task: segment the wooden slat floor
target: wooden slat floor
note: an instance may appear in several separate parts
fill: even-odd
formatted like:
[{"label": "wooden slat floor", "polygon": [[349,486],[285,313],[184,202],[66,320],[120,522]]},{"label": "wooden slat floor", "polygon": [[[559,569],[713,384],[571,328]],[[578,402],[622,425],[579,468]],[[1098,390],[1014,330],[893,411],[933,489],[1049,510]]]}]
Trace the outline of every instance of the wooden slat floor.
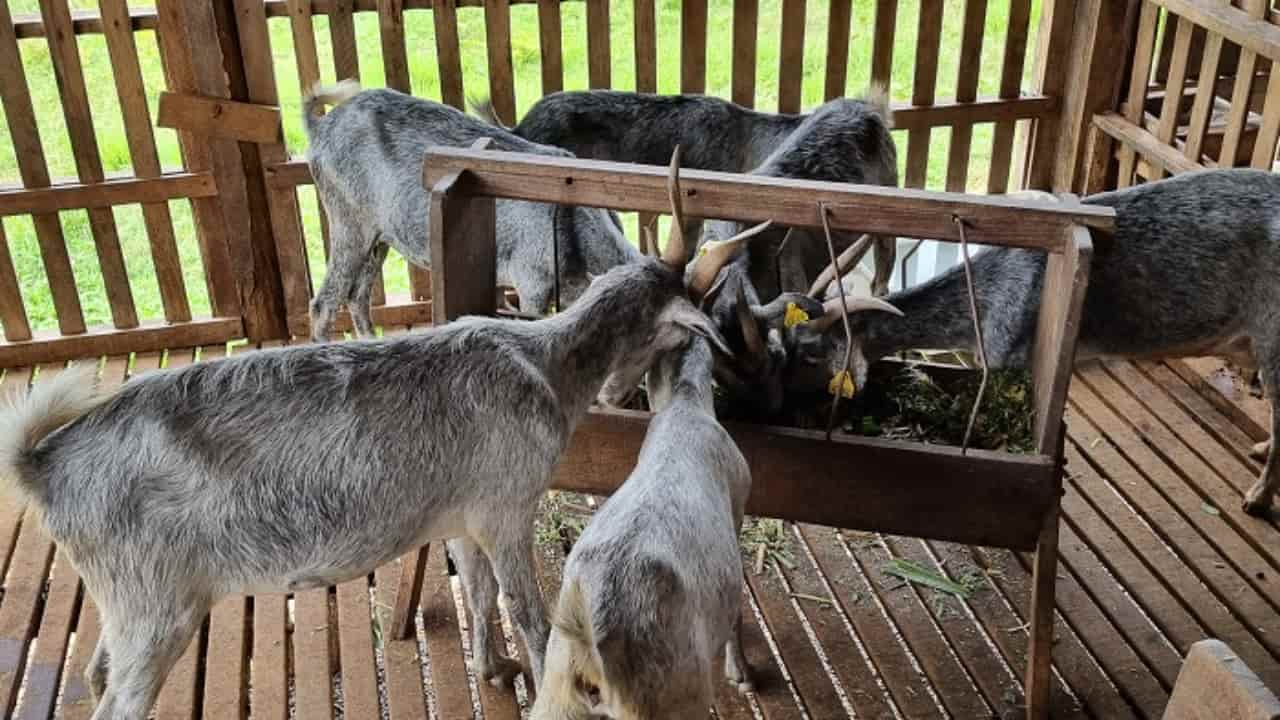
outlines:
[{"label": "wooden slat floor", "polygon": [[[1074,379],[1068,411],[1068,480],[1064,499],[1052,716],[1059,718],[1159,718],[1187,648],[1204,636],[1224,639],[1272,688],[1280,688],[1280,513],[1264,521],[1243,515],[1239,502],[1258,469],[1246,450],[1265,435],[1269,409],[1211,358],[1160,364],[1115,362],[1081,368]],[[758,693],[744,699],[725,685],[716,698],[715,714],[722,718],[1013,718],[1022,715],[1020,680],[1027,642],[1028,558],[1009,552],[803,525],[788,527],[791,562],[747,570],[746,653],[757,671]],[[467,676],[467,618],[441,546],[432,546],[415,640],[391,641],[380,631],[401,570],[396,564],[334,589],[279,596],[228,599],[218,606],[169,679],[154,713],[158,718],[487,718],[516,718],[528,710],[525,694],[498,691]],[[92,710],[82,675],[98,632],[100,620],[70,567],[23,508],[7,500],[0,508],[0,718],[88,718]],[[104,359],[104,381],[111,384],[157,367],[174,367],[225,353],[220,347]],[[899,581],[882,570],[893,556],[913,560],[977,588],[967,601]],[[553,598],[564,556],[560,542],[543,545],[543,591]],[[10,392],[59,370],[45,367],[6,370],[0,389]],[[589,500],[575,497],[568,505],[578,509]]]}]

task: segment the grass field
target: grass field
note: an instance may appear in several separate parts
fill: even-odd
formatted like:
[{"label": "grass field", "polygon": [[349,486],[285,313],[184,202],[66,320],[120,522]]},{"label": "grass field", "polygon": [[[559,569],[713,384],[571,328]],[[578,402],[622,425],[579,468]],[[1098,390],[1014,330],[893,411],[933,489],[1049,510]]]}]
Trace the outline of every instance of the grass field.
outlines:
[{"label": "grass field", "polygon": [[[78,36],[102,162],[107,172],[128,172],[132,165],[103,36]],[[41,38],[19,42],[50,172],[56,179],[75,176],[75,167],[48,50]],[[33,329],[55,328],[57,323],[30,217],[6,217],[3,225]],[[60,213],[88,325],[111,322],[86,211]],[[139,206],[119,206],[114,211],[140,318],[161,318],[162,310]],[[512,40],[518,112],[523,113],[540,95],[540,64],[536,5],[512,7]],[[307,146],[299,115],[299,87],[288,20],[271,19],[271,40],[289,150],[299,155]],[[430,11],[408,11],[405,20],[413,93],[428,98],[440,98],[434,35]],[[781,0],[760,0],[756,107],[776,110]],[[730,89],[732,0],[710,0],[706,91],[727,98]],[[802,103],[808,108],[821,103],[825,66],[827,1],[808,0]],[[458,11],[466,94],[483,97],[488,89],[483,10],[463,7]],[[171,202],[193,313],[208,314],[210,307],[188,202]],[[891,91],[895,101],[909,100],[913,73],[919,0],[900,0]],[[680,0],[658,0],[659,92],[678,93]],[[587,87],[585,4],[573,2],[562,5],[566,90]],[[612,81],[615,88],[634,89],[632,2],[611,0]],[[874,1],[854,0],[848,86],[851,96],[863,91],[869,79]],[[988,7],[979,95],[994,95],[997,89],[1008,14],[1008,3],[992,2]],[[946,0],[937,98],[954,97],[964,2]],[[366,87],[384,84],[377,16],[362,12],[356,18],[361,78]],[[154,32],[136,34],[153,117],[157,97],[164,84]],[[315,281],[324,276],[315,194],[306,186],[300,193]],[[983,191],[991,148],[991,126],[976,127],[969,176],[970,191]],[[942,188],[950,131],[934,130],[930,151],[928,187]],[[21,182],[6,120],[0,115],[0,185]],[[335,80],[327,18],[316,17],[315,28],[324,79]],[[176,137],[171,130],[157,129],[156,138],[165,167],[181,166]],[[388,293],[408,292],[404,261],[393,254],[385,274]],[[38,0],[8,0],[14,17],[39,12]],[[95,9],[95,0],[70,0],[73,9]],[[1035,0],[1032,13],[1032,47],[1040,2]],[[899,137],[899,159],[905,157],[905,137]]]}]

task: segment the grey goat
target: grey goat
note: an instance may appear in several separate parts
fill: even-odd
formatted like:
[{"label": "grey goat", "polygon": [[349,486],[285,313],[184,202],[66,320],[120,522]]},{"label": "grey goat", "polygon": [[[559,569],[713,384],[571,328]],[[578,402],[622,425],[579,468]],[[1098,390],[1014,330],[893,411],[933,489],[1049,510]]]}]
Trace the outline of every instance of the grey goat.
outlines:
[{"label": "grey goat", "polygon": [[[701,95],[666,96],[609,90],[566,91],[549,94],[537,102],[511,132],[532,142],[568,149],[578,157],[647,164],[663,164],[677,145],[685,149],[685,167],[703,170],[886,185],[897,185],[897,163],[887,96],[883,88],[874,88],[862,99],[836,98],[807,114],[773,114],[754,111],[716,97]],[[873,286],[877,294],[886,293],[896,248],[892,238],[880,238],[876,247],[876,274]],[[476,113],[498,125],[490,103],[473,103]],[[825,256],[825,244],[818,243],[819,263]],[[753,263],[760,266],[766,261],[761,256]],[[772,272],[764,274],[773,283]]]},{"label": "grey goat", "polygon": [[[371,337],[370,292],[390,246],[395,248],[411,263],[423,267],[430,264],[427,196],[422,186],[422,157],[432,145],[465,146],[481,138],[491,138],[491,149],[568,157],[567,151],[532,143],[449,107],[387,89],[361,91],[357,82],[348,80],[329,88],[314,88],[303,101],[303,115],[310,143],[307,158],[321,200],[329,218],[331,247],[326,277],[311,306],[311,338],[327,339],[339,304],[347,302],[357,334]],[[588,273],[599,274],[638,257],[638,251],[627,242],[616,213],[598,208],[567,207],[513,200],[496,201],[498,282],[516,287],[523,311],[544,314],[554,300],[553,227],[558,241],[562,303],[571,304],[585,289]],[[323,117],[317,111],[326,103],[338,106]]]},{"label": "grey goat", "polygon": [[[1077,350],[1077,361],[1100,357],[1158,358],[1224,354],[1258,365],[1263,383],[1273,402],[1280,385],[1280,177],[1264,171],[1233,169],[1201,171],[1089,197],[1082,202],[1114,208],[1117,214],[1114,238],[1099,238],[1094,251]],[[886,298],[903,314],[863,313],[851,318],[855,376],[859,387],[865,380],[868,361],[908,347],[976,349],[963,270],[959,265],[929,281]],[[971,263],[989,363],[994,367],[1027,365],[1034,340],[1046,257],[1039,251],[993,247],[975,255]],[[836,300],[821,319],[794,328],[788,386],[797,390],[821,390],[842,365],[846,347]],[[1266,466],[1242,503],[1247,513],[1264,514],[1280,484],[1280,463],[1272,447],[1262,444],[1255,450],[1266,455]],[[1280,417],[1273,409],[1272,439],[1280,429]]]},{"label": "grey goat", "polygon": [[714,416],[712,382],[712,352],[707,342],[694,338],[686,348],[663,355],[649,374],[648,385],[656,415],[652,419],[635,470],[592,520],[568,557],[547,651],[546,675],[531,716],[532,720],[586,720],[594,716],[623,720],[659,720],[706,717],[713,696],[716,657],[725,650],[724,675],[744,693],[752,688],[740,642],[743,569],[737,537],[752,479],[745,458]]},{"label": "grey goat", "polygon": [[[75,566],[103,617],[103,632],[85,676],[99,702],[93,720],[145,718],[168,673],[217,599],[226,595],[304,590],[355,578],[430,540],[462,538],[450,545],[472,549],[460,566],[477,633],[490,615],[500,585],[529,650],[534,682],[539,683],[549,629],[533,566],[532,519],[560,454],[608,375],[617,374],[634,384],[658,357],[699,333],[725,349],[711,322],[686,299],[683,238],[676,232],[664,260],[639,259],[596,278],[576,305],[553,317],[531,323],[474,317],[396,339],[298,345],[141,376],[107,398],[95,398],[91,370],[63,374],[37,386],[25,400],[0,415],[0,478],[41,512],[45,526]],[[484,634],[477,634],[477,673],[489,679],[511,668]]]}]

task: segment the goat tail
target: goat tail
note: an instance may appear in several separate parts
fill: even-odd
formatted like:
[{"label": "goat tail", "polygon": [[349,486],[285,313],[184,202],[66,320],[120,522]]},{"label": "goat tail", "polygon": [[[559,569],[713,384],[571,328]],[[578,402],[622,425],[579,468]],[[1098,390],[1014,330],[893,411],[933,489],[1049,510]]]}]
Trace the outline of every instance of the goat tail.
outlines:
[{"label": "goat tail", "polygon": [[888,88],[882,84],[876,83],[869,86],[862,100],[875,111],[882,119],[887,129],[893,129],[893,115],[890,102],[890,96]]},{"label": "goat tail", "polygon": [[326,86],[318,83],[310,88],[304,95],[302,104],[304,124],[309,135],[314,129],[314,123],[321,117],[319,112],[326,105],[339,105],[362,91],[359,80],[352,78],[347,78],[333,85]]},{"label": "goat tail", "polygon": [[507,130],[512,129],[503,124],[497,113],[491,98],[478,99],[474,98],[468,98],[467,104],[472,113],[479,117],[482,120],[494,126]]},{"label": "goat tail", "polygon": [[96,389],[96,366],[89,364],[70,367],[53,378],[37,383],[25,398],[16,396],[9,398],[9,407],[0,411],[0,488],[15,491],[33,501],[42,501],[46,492],[42,481],[32,464],[32,453],[42,440],[53,432],[86,414],[106,400]]},{"label": "goat tail", "polygon": [[576,580],[567,580],[561,591],[552,621],[553,628],[544,663],[544,679],[530,714],[530,720],[577,720],[584,717],[583,711],[592,705],[589,696],[593,687],[597,693],[603,680],[600,663],[592,638],[592,623],[591,614],[580,585]]}]

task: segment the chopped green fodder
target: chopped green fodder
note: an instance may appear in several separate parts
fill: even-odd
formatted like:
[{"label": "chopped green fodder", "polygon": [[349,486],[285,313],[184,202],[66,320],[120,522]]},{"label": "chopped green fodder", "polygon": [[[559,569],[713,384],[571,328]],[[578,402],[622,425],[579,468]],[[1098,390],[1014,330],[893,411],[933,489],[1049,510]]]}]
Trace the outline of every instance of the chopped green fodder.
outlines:
[{"label": "chopped green fodder", "polygon": [[792,570],[796,567],[792,550],[792,536],[783,520],[768,518],[745,517],[740,534],[740,543],[743,554],[748,560],[748,564],[757,572],[761,571],[766,561],[775,561]]},{"label": "chopped green fodder", "polygon": [[580,497],[576,494],[552,490],[543,495],[535,522],[535,539],[538,545],[544,547],[553,547],[560,545],[565,553],[569,552],[589,521],[592,509],[581,503],[575,501]]}]

